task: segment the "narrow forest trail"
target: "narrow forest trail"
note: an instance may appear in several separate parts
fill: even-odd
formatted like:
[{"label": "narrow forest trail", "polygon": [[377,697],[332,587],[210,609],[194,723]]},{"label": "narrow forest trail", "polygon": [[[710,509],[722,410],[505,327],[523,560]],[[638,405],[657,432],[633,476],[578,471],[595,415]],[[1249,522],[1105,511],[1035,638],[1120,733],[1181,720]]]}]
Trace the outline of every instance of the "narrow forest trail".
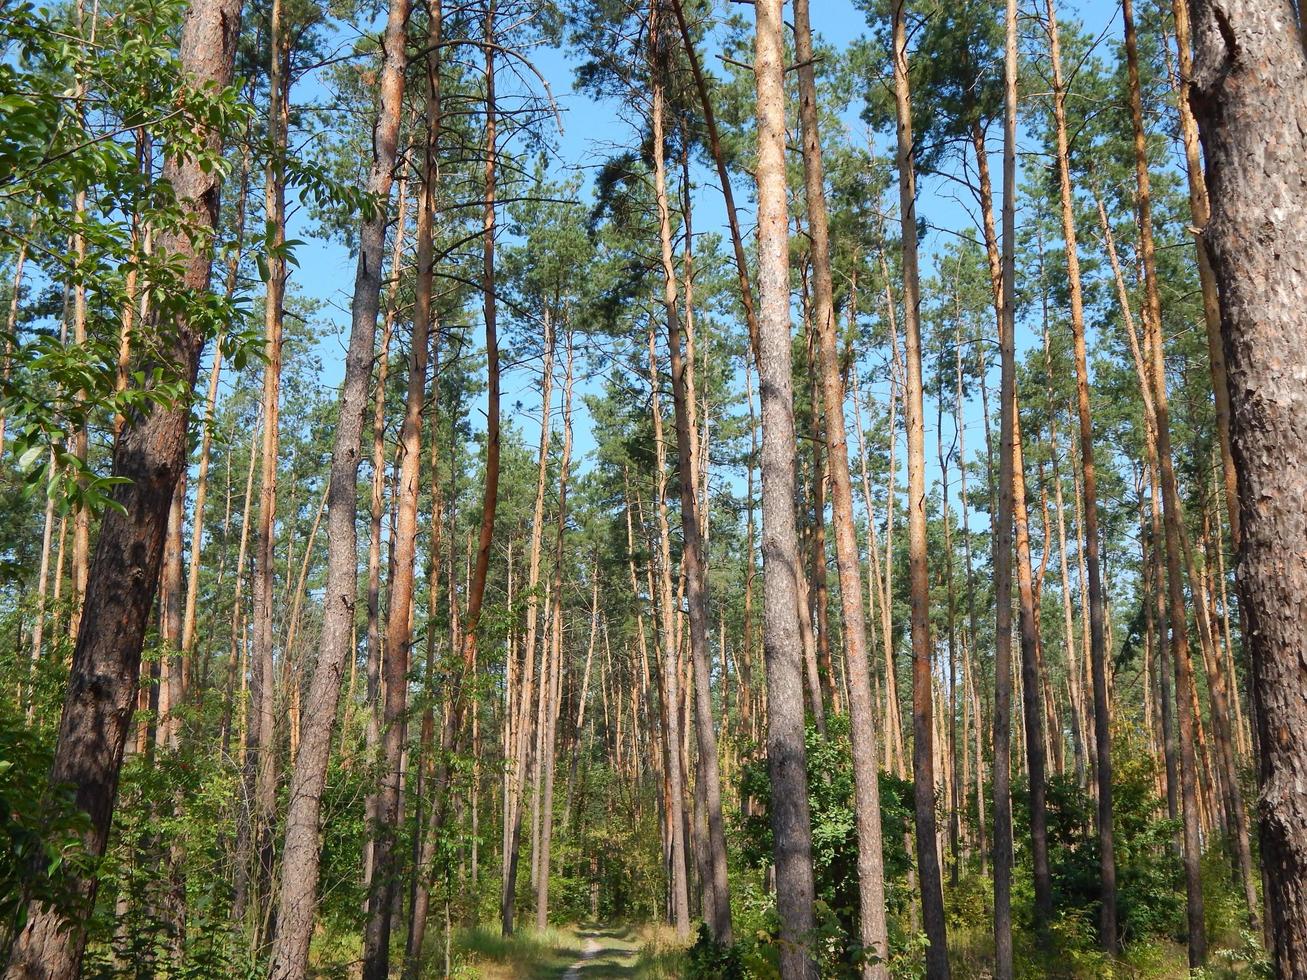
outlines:
[{"label": "narrow forest trail", "polygon": [[639,951],[639,940],[630,930],[620,927],[599,927],[578,932],[578,937],[582,942],[583,955],[562,974],[562,980],[575,980],[630,976],[634,975]]}]

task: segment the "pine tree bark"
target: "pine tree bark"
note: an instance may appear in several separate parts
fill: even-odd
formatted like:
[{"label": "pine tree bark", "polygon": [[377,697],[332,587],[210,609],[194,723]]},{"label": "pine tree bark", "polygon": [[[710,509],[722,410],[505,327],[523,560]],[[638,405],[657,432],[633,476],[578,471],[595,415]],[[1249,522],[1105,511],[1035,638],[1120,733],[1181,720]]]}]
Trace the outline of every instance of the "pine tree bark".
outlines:
[{"label": "pine tree bark", "polygon": [[[189,403],[157,402],[127,423],[114,451],[113,474],[131,481],[118,486],[112,494],[122,509],[106,509],[90,568],[50,777],[51,785],[72,785],[75,805],[89,816],[83,844],[93,858],[105,853],[123,753],[136,699],[142,641],[158,581],[166,520],[175,486],[186,462]],[[221,172],[182,154],[169,158],[163,172],[187,215],[189,228],[202,233],[195,241],[183,230],[161,236],[160,248],[180,264],[187,288],[202,292],[208,288],[212,255],[207,234],[217,225]],[[27,922],[12,948],[4,977],[19,980],[60,980],[77,976],[85,944],[85,919],[68,919],[57,910],[34,902],[29,908]],[[230,84],[242,6],[238,0],[196,0],[188,10],[182,30],[179,59],[189,87]],[[159,327],[159,354],[166,362],[165,369],[193,388],[205,337],[181,318]],[[87,910],[94,902],[97,878],[74,876],[70,883]],[[221,134],[199,127],[207,150],[218,150]]]},{"label": "pine tree bark", "polygon": [[[317,661],[304,710],[310,723],[304,728],[290,786],[277,931],[270,972],[272,980],[301,980],[306,974],[315,913],[320,864],[320,812],[344,666],[354,649],[354,616],[357,599],[357,488],[364,412],[374,353],[386,235],[387,208],[381,205],[362,219],[345,372],[332,454],[327,501],[328,564],[321,637]],[[409,0],[391,0],[382,44],[383,58],[378,85],[378,104],[367,189],[381,202],[389,201],[396,163],[407,59],[405,47]]]},{"label": "pine tree bark", "polygon": [[691,355],[682,349],[683,336],[671,236],[671,220],[666,183],[664,119],[665,81],[668,68],[665,50],[660,47],[659,29],[662,12],[655,3],[650,32],[652,83],[653,155],[664,289],[663,301],[668,339],[677,452],[677,463],[691,659],[693,673],[694,723],[698,754],[698,781],[702,786],[704,815],[707,827],[703,914],[715,941],[729,946],[733,942],[718,749],[712,704],[711,671],[709,662],[707,608],[709,602],[698,500],[696,459],[691,414],[693,399]]},{"label": "pine tree bark", "polygon": [[1305,189],[1303,161],[1307,115],[1307,63],[1291,5],[1280,0],[1236,0],[1227,4],[1201,0],[1193,4],[1195,55],[1190,101],[1203,141],[1212,214],[1203,233],[1219,288],[1231,412],[1231,443],[1239,481],[1241,535],[1237,571],[1253,674],[1253,692],[1260,753],[1260,839],[1268,884],[1267,909],[1278,976],[1307,978],[1307,808],[1300,786],[1307,759],[1303,706],[1307,701],[1301,668],[1303,640],[1301,542],[1307,530],[1301,499],[1307,473],[1304,392],[1303,312],[1297,294],[1306,272],[1307,220],[1301,206]]},{"label": "pine tree bark", "polygon": [[389,973],[390,936],[393,930],[400,864],[397,842],[402,814],[403,761],[407,742],[408,679],[413,637],[413,613],[418,507],[421,485],[423,411],[426,398],[429,348],[433,323],[434,224],[436,207],[437,145],[441,116],[438,54],[441,35],[441,8],[438,0],[429,7],[426,114],[422,177],[419,192],[415,234],[417,274],[414,297],[405,412],[399,436],[398,476],[395,488],[397,505],[392,554],[393,572],[390,585],[383,671],[382,748],[382,785],[378,795],[373,828],[373,869],[364,939],[363,980],[385,980]]},{"label": "pine tree bark", "polygon": [[1084,494],[1084,546],[1088,580],[1089,623],[1096,755],[1096,821],[1099,849],[1100,904],[1099,941],[1108,953],[1117,952],[1116,878],[1114,848],[1110,725],[1107,700],[1103,594],[1099,550],[1097,490],[1092,420],[1090,408],[1083,297],[1074,214],[1074,190],[1070,173],[1070,150],[1065,108],[1067,92],[1062,73],[1060,41],[1054,0],[1048,0],[1047,8],[1062,229],[1066,259],[1076,375],[1080,457]]},{"label": "pine tree bark", "polygon": [[544,706],[541,750],[538,763],[543,773],[540,797],[541,819],[536,880],[536,927],[538,931],[547,928],[553,822],[557,727],[561,704],[563,641],[563,583],[567,517],[567,496],[572,450],[572,399],[574,372],[572,335],[570,329],[565,332],[565,368],[563,398],[563,441],[560,462],[556,536],[551,590],[554,604],[547,640],[549,653],[542,659],[549,669],[542,669],[542,702]]},{"label": "pine tree bark", "polygon": [[838,572],[849,701],[851,746],[853,755],[855,816],[858,841],[859,937],[865,960],[861,973],[866,980],[887,977],[888,949],[879,782],[879,754],[867,651],[866,623],[862,602],[861,564],[856,534],[844,408],[844,392],[836,334],[829,233],[822,162],[809,0],[795,0],[794,9],[806,197],[811,241],[815,330],[819,341],[821,394],[825,410],[825,434]]},{"label": "pine tree bark", "polygon": [[768,730],[767,741],[772,794],[771,819],[774,837],[777,905],[781,926],[780,972],[789,980],[815,980],[817,972],[809,943],[814,924],[812,842],[807,786],[800,645],[796,602],[800,569],[794,506],[795,479],[787,203],[786,198],[784,60],[781,0],[761,0],[756,4],[755,73],[758,156],[757,167],[759,302],[759,373],[763,432],[761,454],[763,506],[762,550],[764,563],[764,648],[767,665]]},{"label": "pine tree bark", "polygon": [[265,174],[264,209],[270,237],[264,315],[263,429],[260,468],[260,491],[252,586],[253,608],[253,661],[250,688],[250,710],[255,720],[254,739],[246,771],[253,774],[253,813],[252,840],[255,863],[254,883],[256,935],[260,935],[264,909],[273,878],[273,833],[276,816],[277,715],[275,701],[273,620],[276,570],[275,538],[279,452],[279,416],[283,307],[288,267],[280,248],[285,242],[284,160],[286,149],[288,39],[285,35],[281,0],[273,0],[270,11],[270,46],[268,132],[270,149]]},{"label": "pine tree bark", "polygon": [[1188,955],[1191,968],[1199,968],[1206,960],[1206,943],[1200,870],[1201,852],[1193,730],[1195,722],[1191,706],[1193,678],[1189,652],[1181,566],[1181,505],[1172,460],[1159,294],[1152,231],[1151,200],[1132,0],[1123,0],[1122,6],[1134,147],[1140,254],[1144,271],[1145,287],[1144,326],[1150,340],[1149,368],[1158,461],[1161,475],[1172,657],[1176,676],[1177,713],[1180,744],[1180,769],[1188,930]]},{"label": "pine tree bark", "polygon": [[[1013,495],[1018,594],[1023,713],[1025,733],[1032,873],[1034,888],[1034,920],[1038,941],[1046,946],[1048,942],[1047,930],[1053,915],[1052,887],[1048,853],[1046,754],[1047,729],[1045,723],[1041,640],[1037,615],[1038,594],[1032,574],[1022,435],[1019,406],[1013,405]],[[1014,319],[1004,319],[1004,330],[1014,329]],[[1017,395],[1015,382],[1010,393],[1015,403]],[[1009,241],[1005,234],[1005,251]]]},{"label": "pine tree bark", "polygon": [[1006,0],[1005,103],[1003,169],[1004,200],[1002,213],[1004,248],[1001,282],[999,337],[1001,373],[999,479],[997,522],[992,538],[996,612],[994,673],[995,677],[993,790],[994,796],[994,928],[996,952],[995,977],[999,980],[1013,980],[1011,887],[1013,844],[1011,785],[1011,632],[1012,544],[1014,509],[1016,416],[1014,330],[1015,266],[1016,123],[1017,103],[1017,0]]},{"label": "pine tree bark", "polygon": [[909,583],[913,664],[913,776],[915,791],[915,842],[924,927],[929,944],[926,954],[926,971],[931,980],[944,980],[950,973],[935,816],[933,709],[925,489],[924,423],[915,175],[905,0],[895,0],[892,6],[892,61],[897,124],[897,165],[903,263],[904,328],[906,376],[904,410],[908,447]]},{"label": "pine tree bark", "polygon": [[660,614],[661,666],[661,701],[665,749],[664,806],[668,826],[672,920],[679,936],[687,936],[689,931],[689,891],[686,860],[688,841],[684,816],[684,788],[681,763],[682,748],[680,680],[677,667],[679,659],[672,584],[670,534],[667,517],[667,495],[666,454],[654,335],[649,333],[649,369],[651,388],[651,410],[655,448],[655,483],[659,562],[658,593]]},{"label": "pine tree bark", "polygon": [[[397,311],[397,298],[407,230],[407,173],[401,173],[397,193],[398,200],[390,261],[390,274],[382,332],[377,358],[375,390],[373,396],[372,435],[366,599],[366,693],[365,754],[370,761],[376,759],[380,741],[380,679],[383,656],[381,620],[382,606],[381,570],[382,526],[386,510],[386,407],[391,347]],[[373,866],[372,842],[370,838],[364,842],[363,867],[363,884],[365,889],[370,888]],[[373,786],[365,798],[364,811],[367,820],[374,820],[377,796]]]},{"label": "pine tree bark", "polygon": [[[537,464],[537,478],[528,555],[528,567],[524,669],[518,718],[515,725],[516,739],[512,757],[508,853],[504,865],[501,899],[501,930],[504,937],[513,935],[516,897],[516,884],[521,842],[522,803],[528,766],[529,747],[533,728],[529,723],[535,683],[535,647],[539,614],[538,591],[551,425],[554,340],[551,317],[546,309],[543,319],[544,339],[544,357],[541,372],[541,426]],[[631,569],[634,594],[638,594],[634,580],[634,565]]]}]

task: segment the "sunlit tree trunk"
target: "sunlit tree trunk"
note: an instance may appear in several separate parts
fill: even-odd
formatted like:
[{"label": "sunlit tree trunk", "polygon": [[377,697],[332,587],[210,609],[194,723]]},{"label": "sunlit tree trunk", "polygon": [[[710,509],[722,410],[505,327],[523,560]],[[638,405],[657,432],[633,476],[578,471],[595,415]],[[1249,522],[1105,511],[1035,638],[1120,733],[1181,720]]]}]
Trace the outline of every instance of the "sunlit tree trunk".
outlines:
[{"label": "sunlit tree trunk", "polygon": [[1013,844],[1011,787],[1011,633],[1012,543],[1014,508],[1016,417],[1014,340],[1016,145],[1017,80],[1017,0],[1006,0],[1005,111],[1003,166],[1004,199],[1002,216],[1004,249],[1001,285],[999,337],[1001,372],[999,478],[997,524],[992,536],[996,612],[994,673],[995,683],[993,727],[994,859],[994,929],[996,952],[995,977],[999,980],[1013,980],[1011,887]]},{"label": "sunlit tree trunk", "polygon": [[655,448],[655,488],[660,562],[658,588],[661,629],[663,725],[666,754],[665,808],[669,829],[673,922],[679,936],[689,935],[689,896],[686,872],[687,838],[683,811],[684,793],[681,763],[680,685],[672,583],[670,536],[667,517],[667,483],[664,441],[654,336],[651,330],[649,337],[649,359],[652,396],[651,407]]},{"label": "sunlit tree trunk", "polygon": [[[907,779],[907,768],[898,692],[897,674],[894,655],[893,594],[894,533],[897,498],[897,411],[903,385],[901,357],[899,352],[896,304],[888,264],[882,252],[879,259],[885,289],[886,313],[890,335],[891,365],[888,446],[886,525],[884,552],[881,619],[886,684],[885,727],[888,731],[885,768],[894,770],[900,779]],[[873,558],[873,572],[879,558]]]},{"label": "sunlit tree trunk", "polygon": [[[362,219],[351,313],[351,327],[327,492],[328,563],[321,641],[304,711],[311,723],[304,729],[290,787],[277,932],[270,975],[275,980],[300,980],[305,976],[315,914],[320,861],[319,816],[344,665],[354,654],[354,617],[357,589],[357,486],[364,412],[374,353],[388,210],[381,206]],[[383,58],[378,84],[378,104],[367,187],[378,199],[389,201],[396,161],[406,68],[405,29],[409,12],[409,0],[391,0],[382,42]]]},{"label": "sunlit tree trunk", "polygon": [[[1034,907],[1036,931],[1042,945],[1048,943],[1047,929],[1052,917],[1052,886],[1048,855],[1046,727],[1041,664],[1041,641],[1037,616],[1037,593],[1032,575],[1022,432],[1018,405],[1014,404],[1012,454],[1013,501],[1021,658],[1022,696],[1028,784],[1027,794],[1031,843],[1031,859],[1035,898]],[[1004,332],[1015,329],[1013,316],[1004,319]],[[1017,402],[1015,377],[1009,396]],[[1014,262],[1004,255],[1010,272],[1015,270]],[[1005,249],[1014,247],[1005,233]],[[1009,297],[1005,297],[1005,311]]]},{"label": "sunlit tree trunk", "polygon": [[1181,504],[1172,460],[1159,294],[1154,254],[1150,188],[1132,0],[1122,0],[1131,114],[1134,133],[1134,153],[1140,253],[1144,272],[1145,298],[1144,327],[1151,340],[1150,373],[1157,454],[1161,477],[1172,654],[1175,673],[1184,829],[1183,835],[1188,921],[1188,952],[1191,969],[1204,964],[1207,951],[1200,870],[1201,851],[1197,793],[1197,768],[1194,753],[1194,719],[1191,706],[1193,678],[1189,655],[1181,562]]},{"label": "sunlit tree trunk", "polygon": [[800,569],[794,506],[794,432],[791,351],[785,149],[784,49],[781,0],[760,0],[756,5],[754,64],[758,137],[757,186],[759,297],[759,374],[763,428],[761,458],[763,490],[764,646],[767,665],[768,725],[767,743],[772,792],[771,821],[773,829],[782,975],[789,980],[815,980],[818,971],[808,943],[814,926],[812,845],[805,756],[800,647],[796,602]]},{"label": "sunlit tree trunk", "polygon": [[285,241],[286,210],[284,176],[288,114],[288,65],[290,42],[286,36],[281,0],[273,0],[270,14],[269,108],[268,112],[269,154],[265,174],[264,210],[270,236],[264,312],[263,431],[261,451],[259,504],[252,586],[253,610],[253,660],[250,690],[255,735],[247,769],[253,776],[253,821],[251,841],[256,868],[254,880],[256,937],[260,936],[264,909],[268,904],[273,868],[273,833],[276,816],[277,730],[274,670],[275,539],[279,448],[279,417],[283,314],[287,266],[281,247]]},{"label": "sunlit tree trunk", "polygon": [[[513,934],[517,874],[520,852],[523,792],[527,773],[530,739],[534,729],[530,722],[535,680],[535,647],[539,613],[538,590],[551,424],[554,340],[551,319],[546,309],[543,319],[544,339],[544,355],[540,381],[541,427],[537,460],[537,477],[528,554],[528,565],[524,667],[510,774],[512,782],[509,795],[508,828],[509,844],[503,874],[501,898],[501,930],[506,937]],[[634,565],[631,566],[633,589],[638,594],[634,581]]]},{"label": "sunlit tree trunk", "polygon": [[864,978],[887,977],[888,950],[879,788],[879,755],[874,704],[870,685],[865,620],[862,602],[861,564],[856,534],[844,408],[844,392],[836,334],[830,248],[808,0],[795,0],[794,6],[806,196],[811,237],[813,271],[814,323],[820,354],[820,386],[826,414],[825,431],[840,590],[855,785],[854,800],[858,840],[859,936],[862,947],[872,956],[862,970]]},{"label": "sunlit tree trunk", "polygon": [[915,790],[916,855],[924,925],[929,944],[926,954],[927,975],[934,980],[947,978],[950,972],[936,830],[935,807],[931,649],[926,525],[924,428],[915,173],[905,0],[895,0],[892,9],[892,57],[897,126],[897,164],[903,264],[905,365],[904,413],[908,447],[909,583],[913,664],[913,775]]},{"label": "sunlit tree trunk", "polygon": [[402,814],[403,760],[407,738],[408,678],[412,641],[418,506],[421,486],[423,412],[426,395],[430,337],[435,321],[433,287],[437,165],[437,143],[441,118],[438,51],[441,35],[441,8],[438,0],[429,7],[426,109],[426,129],[415,233],[417,274],[414,297],[405,412],[399,435],[398,475],[394,492],[397,500],[382,682],[382,780],[370,833],[373,839],[373,875],[370,886],[364,942],[363,980],[385,980],[389,973],[390,936],[393,930],[400,864],[397,841]]},{"label": "sunlit tree trunk", "polygon": [[568,483],[570,474],[572,443],[573,341],[570,327],[565,334],[565,369],[563,393],[563,440],[559,471],[557,521],[552,582],[553,610],[546,642],[549,652],[543,661],[551,667],[549,671],[542,669],[542,697],[544,705],[543,729],[539,762],[543,772],[540,806],[541,820],[536,888],[535,924],[538,931],[547,928],[553,830],[557,724],[561,706],[563,642],[563,583],[566,537]]},{"label": "sunlit tree trunk", "polygon": [[[1103,594],[1100,570],[1096,476],[1092,419],[1090,410],[1083,298],[1074,214],[1074,195],[1069,162],[1070,150],[1066,119],[1066,86],[1062,75],[1060,42],[1054,0],[1048,0],[1047,9],[1062,228],[1065,250],[1076,373],[1080,460],[1084,491],[1084,550],[1088,574],[1091,665],[1093,688],[1097,801],[1096,822],[1099,845],[1099,873],[1100,885],[1099,940],[1110,954],[1118,949],[1112,791],[1111,742],[1107,697]],[[1060,482],[1058,512],[1061,522]]]},{"label": "sunlit tree trunk", "polygon": [[698,754],[697,785],[701,786],[707,833],[704,890],[704,915],[714,939],[728,945],[732,942],[731,918],[717,740],[714,725],[708,643],[708,597],[697,489],[695,426],[691,416],[694,404],[692,351],[684,351],[671,237],[671,221],[666,182],[664,115],[666,59],[658,46],[662,15],[656,3],[651,22],[651,37],[653,159],[664,287],[663,303],[666,320],[673,398],[683,549],[682,561],[686,582],[690,652],[693,673],[694,723]]},{"label": "sunlit tree trunk", "polygon": [[[381,623],[382,603],[381,577],[382,525],[386,507],[386,455],[385,451],[386,403],[391,347],[397,310],[397,297],[407,229],[407,175],[401,175],[397,191],[396,225],[390,260],[390,278],[376,371],[375,391],[373,396],[372,439],[366,598],[366,708],[365,743],[368,760],[375,760],[380,745],[380,683],[383,648]],[[365,888],[370,887],[373,867],[372,841],[370,836],[364,843],[363,882]],[[374,820],[377,797],[374,787],[365,798],[365,813],[368,820]]]}]

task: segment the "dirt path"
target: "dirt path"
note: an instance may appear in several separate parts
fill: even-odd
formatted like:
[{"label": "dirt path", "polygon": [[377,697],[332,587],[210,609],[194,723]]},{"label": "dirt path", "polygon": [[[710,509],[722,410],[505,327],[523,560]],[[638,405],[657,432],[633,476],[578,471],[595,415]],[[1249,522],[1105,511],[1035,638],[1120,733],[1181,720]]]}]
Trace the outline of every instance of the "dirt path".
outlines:
[{"label": "dirt path", "polygon": [[602,948],[593,937],[587,937],[581,960],[571,966],[563,976],[563,980],[580,980],[581,972],[589,961],[599,953]]},{"label": "dirt path", "polygon": [[625,930],[600,928],[592,930],[583,930],[577,936],[584,941],[582,958],[575,962],[563,975],[562,980],[583,980],[587,978],[607,978],[627,976],[632,972],[638,955],[638,941]]}]

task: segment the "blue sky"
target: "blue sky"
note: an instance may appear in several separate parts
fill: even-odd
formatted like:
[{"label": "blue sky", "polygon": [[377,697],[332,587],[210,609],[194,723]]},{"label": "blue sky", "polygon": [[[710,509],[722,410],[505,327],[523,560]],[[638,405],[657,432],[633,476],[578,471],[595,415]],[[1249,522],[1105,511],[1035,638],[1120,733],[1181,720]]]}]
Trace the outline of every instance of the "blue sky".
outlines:
[{"label": "blue sky", "polygon": [[[566,49],[539,47],[530,52],[532,62],[548,83],[559,110],[562,128],[556,135],[556,177],[581,172],[588,189],[592,170],[618,147],[629,144],[635,135],[615,104],[597,101],[573,88],[575,61]],[[340,243],[313,237],[303,225],[303,215],[293,216],[290,236],[306,240],[297,253],[300,263],[292,277],[294,291],[326,302],[323,337],[319,349],[324,368],[321,384],[332,392],[341,380],[355,259]],[[932,229],[923,241],[924,277],[930,273],[931,256],[959,231],[971,233],[973,220],[950,183],[938,179],[920,181],[917,207]],[[849,0],[817,0],[812,6],[813,27],[822,40],[841,49],[867,32],[865,18]],[[695,231],[726,234],[725,215],[715,175],[701,168],[696,175]],[[1095,35],[1106,31],[1109,43],[1119,32],[1116,4],[1102,0],[1093,0],[1080,9],[1062,7],[1060,15],[1063,20],[1078,16]],[[531,417],[539,417],[533,366],[504,373],[503,406],[522,403]],[[969,406],[964,419],[969,457],[983,449],[979,404]],[[580,398],[575,423],[575,452],[582,468],[593,442]],[[746,174],[734,178],[746,235],[751,231],[750,185]],[[862,128],[856,118],[862,102],[855,96],[843,121],[861,140]],[[934,406],[926,405],[928,456],[934,456]],[[519,415],[517,419],[529,444],[535,444],[538,423]],[[316,81],[309,78],[298,91],[298,98],[312,98]],[[710,50],[703,59],[707,69],[721,67]],[[598,379],[580,383],[580,392],[598,390]],[[939,468],[932,461],[927,474],[932,484],[938,481]],[[483,405],[469,406],[476,421],[482,418]],[[735,481],[733,475],[717,467],[719,479]],[[946,418],[945,440],[952,438],[952,423]],[[888,395],[887,390],[872,390],[882,402]],[[748,11],[748,6],[734,5],[730,12]],[[1018,337],[1021,347],[1032,340]],[[996,159],[993,167],[996,177],[1000,173]]]}]

